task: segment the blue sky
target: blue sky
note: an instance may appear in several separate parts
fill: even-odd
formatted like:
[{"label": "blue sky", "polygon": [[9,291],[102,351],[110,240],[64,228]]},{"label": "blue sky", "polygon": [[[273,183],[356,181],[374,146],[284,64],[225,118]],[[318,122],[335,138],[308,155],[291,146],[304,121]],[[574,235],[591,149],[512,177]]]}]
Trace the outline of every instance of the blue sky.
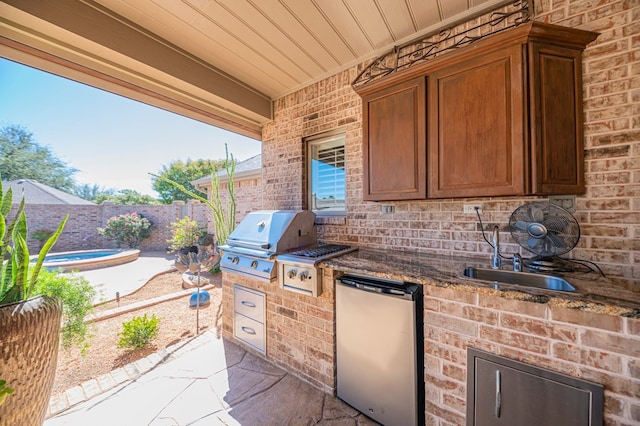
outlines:
[{"label": "blue sky", "polygon": [[150,173],[156,173],[175,160],[200,159],[221,159],[225,157],[225,142],[236,159],[240,161],[260,153],[261,142],[135,101],[51,74],[0,58],[0,127],[12,124],[22,125],[33,133],[35,141],[40,145],[48,147],[55,156],[79,171],[73,178],[80,184],[98,185],[107,189],[131,189],[155,197],[159,196],[151,187]]}]

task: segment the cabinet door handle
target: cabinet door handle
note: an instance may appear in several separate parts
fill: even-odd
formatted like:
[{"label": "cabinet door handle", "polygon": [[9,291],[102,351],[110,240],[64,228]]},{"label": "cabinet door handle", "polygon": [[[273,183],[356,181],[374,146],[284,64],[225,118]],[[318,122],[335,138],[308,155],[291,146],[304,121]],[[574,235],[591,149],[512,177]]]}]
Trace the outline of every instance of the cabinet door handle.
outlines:
[{"label": "cabinet door handle", "polygon": [[501,375],[499,370],[496,370],[496,380],[495,401],[495,416],[500,419],[501,413]]},{"label": "cabinet door handle", "polygon": [[256,331],[255,330],[251,328],[246,326],[242,326],[241,328],[245,333],[255,335],[256,333]]},{"label": "cabinet door handle", "polygon": [[254,308],[257,306],[253,303],[248,301],[241,301],[241,305],[242,304],[248,307]]}]

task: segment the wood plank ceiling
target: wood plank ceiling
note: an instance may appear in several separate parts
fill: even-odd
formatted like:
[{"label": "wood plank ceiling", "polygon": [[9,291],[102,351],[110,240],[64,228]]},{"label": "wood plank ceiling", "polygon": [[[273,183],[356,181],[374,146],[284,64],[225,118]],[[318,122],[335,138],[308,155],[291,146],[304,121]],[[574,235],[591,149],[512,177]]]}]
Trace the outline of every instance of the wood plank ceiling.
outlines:
[{"label": "wood plank ceiling", "polygon": [[60,0],[54,2],[26,2],[19,0],[1,0],[0,5],[0,56],[14,60],[169,109],[259,139],[261,126],[271,118],[271,101],[302,88],[335,73],[387,52],[395,46],[509,2],[502,0]]}]

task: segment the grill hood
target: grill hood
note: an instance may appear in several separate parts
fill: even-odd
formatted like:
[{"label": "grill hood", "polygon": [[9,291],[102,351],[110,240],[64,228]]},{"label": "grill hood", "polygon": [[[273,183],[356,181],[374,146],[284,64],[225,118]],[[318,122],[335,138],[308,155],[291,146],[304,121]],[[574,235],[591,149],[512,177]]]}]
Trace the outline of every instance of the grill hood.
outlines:
[{"label": "grill hood", "polygon": [[238,225],[226,240],[226,244],[220,247],[220,250],[246,254],[261,257],[269,257],[292,249],[317,244],[317,233],[315,223],[315,214],[307,210],[263,210],[249,213]]}]

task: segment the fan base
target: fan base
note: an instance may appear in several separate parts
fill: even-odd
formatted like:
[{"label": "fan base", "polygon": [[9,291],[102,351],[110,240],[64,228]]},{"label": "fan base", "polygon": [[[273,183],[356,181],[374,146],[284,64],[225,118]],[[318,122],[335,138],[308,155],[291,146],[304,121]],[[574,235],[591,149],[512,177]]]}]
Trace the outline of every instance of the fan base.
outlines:
[{"label": "fan base", "polygon": [[544,257],[539,256],[526,260],[526,266],[531,269],[535,271],[542,272],[575,272],[574,266],[570,263],[562,259],[555,257]]}]

